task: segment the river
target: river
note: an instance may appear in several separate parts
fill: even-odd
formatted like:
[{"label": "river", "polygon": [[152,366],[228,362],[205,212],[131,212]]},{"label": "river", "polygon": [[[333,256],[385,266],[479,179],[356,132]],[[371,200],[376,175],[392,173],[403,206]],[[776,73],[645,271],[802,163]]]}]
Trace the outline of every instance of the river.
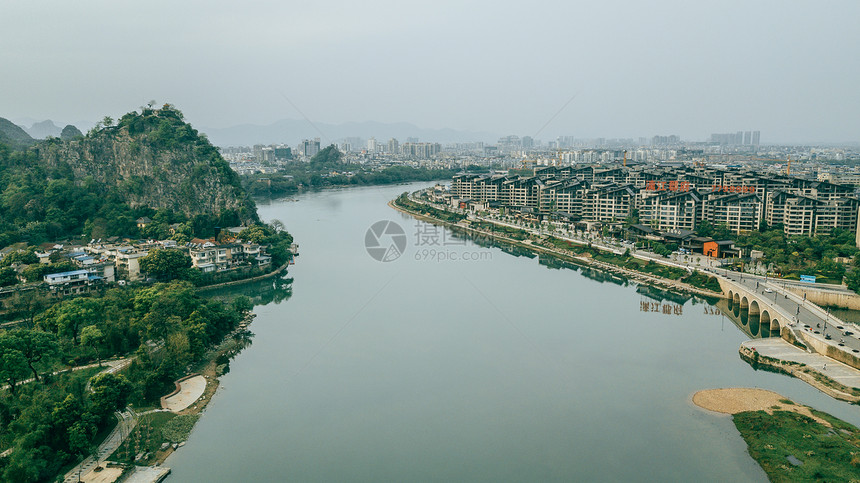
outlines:
[{"label": "river", "polygon": [[[296,195],[296,199],[258,203],[262,219],[281,219],[300,245],[300,255],[289,271],[291,293],[257,297],[253,344],[235,358],[218,391],[184,447],[167,460],[173,482],[295,481],[768,481],[751,457],[729,417],[707,413],[691,404],[691,395],[699,389],[742,386],[766,388],[860,425],[859,408],[832,399],[797,379],[753,369],[738,357],[738,346],[750,337],[715,307],[695,298],[664,297],[620,280],[464,239],[396,212],[385,204],[400,193],[424,186],[420,184],[331,190]],[[365,248],[367,230],[379,220],[390,220],[402,227],[407,243],[403,256],[387,262],[377,261]]]}]

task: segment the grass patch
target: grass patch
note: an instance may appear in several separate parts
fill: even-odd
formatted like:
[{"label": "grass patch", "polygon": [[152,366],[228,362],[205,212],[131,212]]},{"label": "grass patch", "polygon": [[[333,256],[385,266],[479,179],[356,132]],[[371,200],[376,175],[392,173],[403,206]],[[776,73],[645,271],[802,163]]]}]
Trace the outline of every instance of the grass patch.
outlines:
[{"label": "grass patch", "polygon": [[162,426],[161,431],[162,435],[166,441],[173,443],[178,443],[186,441],[194,425],[199,418],[199,414],[189,414],[185,415],[180,415],[173,418],[168,421]]},{"label": "grass patch", "polygon": [[[749,453],[761,466],[772,482],[817,481],[860,481],[860,458],[855,457],[860,453],[860,440],[857,428],[830,415],[812,410],[815,415],[834,425],[832,429],[810,418],[791,411],[776,411],[771,415],[761,411],[742,412],[734,415],[733,420],[748,446]],[[793,465],[786,459],[790,454],[804,464],[797,466]]]}]

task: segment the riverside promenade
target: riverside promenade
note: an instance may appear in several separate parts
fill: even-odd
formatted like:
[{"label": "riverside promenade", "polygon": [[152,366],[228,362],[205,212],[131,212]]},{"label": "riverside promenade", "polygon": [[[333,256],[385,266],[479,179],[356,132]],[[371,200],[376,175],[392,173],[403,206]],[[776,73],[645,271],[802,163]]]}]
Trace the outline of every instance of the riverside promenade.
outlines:
[{"label": "riverside promenade", "polygon": [[[542,226],[536,228],[508,222],[489,216],[483,216],[427,202],[416,198],[413,193],[409,195],[410,201],[431,207],[465,215],[467,221],[482,222],[519,229],[539,238],[548,235],[579,245],[584,245],[618,254],[630,249],[630,255],[636,258],[690,271],[697,270],[713,276],[720,282],[723,297],[728,299],[731,307],[761,319],[784,338],[800,342],[811,351],[841,362],[856,369],[860,369],[860,327],[840,320],[796,292],[802,292],[804,285],[800,283],[773,279],[719,268],[720,262],[702,255],[694,255],[672,260],[643,250],[638,250],[633,246],[590,234],[577,235],[566,230],[548,232]],[[847,289],[837,286],[827,286],[829,290],[847,293]],[[446,224],[450,224],[425,215],[420,217]],[[536,249],[542,248],[528,243],[522,245]]]}]

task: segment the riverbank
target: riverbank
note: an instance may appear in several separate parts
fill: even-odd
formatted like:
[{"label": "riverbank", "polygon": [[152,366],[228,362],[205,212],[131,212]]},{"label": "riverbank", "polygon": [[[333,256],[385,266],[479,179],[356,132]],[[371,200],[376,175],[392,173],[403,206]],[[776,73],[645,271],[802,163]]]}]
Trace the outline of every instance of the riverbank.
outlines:
[{"label": "riverbank", "polygon": [[287,269],[292,259],[289,260],[279,267],[271,272],[265,274],[250,278],[220,283],[216,284],[197,287],[198,292],[204,292],[210,290],[218,289],[226,287],[235,286],[267,279],[275,276]]},{"label": "riverbank", "polygon": [[760,389],[740,388],[700,390],[692,398],[693,403],[706,410],[732,415],[733,422],[748,446],[748,453],[763,469],[771,481],[837,481],[856,482],[860,480],[860,432],[858,428],[828,414],[794,402],[774,392]]},{"label": "riverbank", "polygon": [[194,394],[194,400],[183,404],[174,411],[163,409],[152,409],[137,414],[138,423],[135,429],[107,460],[114,461],[128,461],[130,457],[135,459],[134,464],[159,467],[174,452],[184,445],[186,439],[216,393],[220,385],[219,377],[229,370],[229,360],[245,347],[246,343],[243,337],[255,315],[249,312],[235,330],[226,336],[218,346],[207,353],[203,361],[193,367],[189,376],[178,379],[177,383],[189,377],[196,377],[205,381],[205,386],[202,391]]},{"label": "riverbank", "polygon": [[[678,280],[674,280],[606,262],[597,260],[591,257],[588,251],[578,254],[568,249],[563,249],[535,244],[538,240],[528,239],[520,240],[499,234],[444,220],[411,210],[397,204],[395,200],[391,200],[388,204],[391,208],[432,224],[448,227],[455,230],[461,230],[472,235],[483,236],[522,248],[538,254],[543,253],[580,265],[593,268],[623,276],[636,282],[654,286],[677,292],[699,295],[711,298],[723,298],[722,293],[695,286]],[[591,250],[600,250],[600,248],[592,246],[587,248]]]}]

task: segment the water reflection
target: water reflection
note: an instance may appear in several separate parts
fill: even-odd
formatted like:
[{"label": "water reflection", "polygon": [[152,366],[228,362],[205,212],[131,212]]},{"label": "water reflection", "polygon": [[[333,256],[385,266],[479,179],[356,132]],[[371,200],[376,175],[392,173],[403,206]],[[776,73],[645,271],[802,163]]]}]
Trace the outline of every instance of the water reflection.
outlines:
[{"label": "water reflection", "polygon": [[244,283],[226,287],[206,290],[206,295],[221,300],[231,300],[237,296],[242,295],[248,297],[255,306],[260,305],[266,305],[273,303],[278,304],[289,299],[292,295],[292,288],[293,278],[287,277],[285,273],[284,275],[257,281]]},{"label": "water reflection", "polygon": [[750,316],[747,309],[741,310],[739,304],[733,304],[729,299],[720,299],[714,304],[727,318],[745,334],[751,338],[766,338],[774,336],[778,336],[778,333],[771,333],[769,323],[762,324],[759,315]]},{"label": "water reflection", "polygon": [[[741,309],[740,304],[734,304],[732,300],[707,298],[674,292],[657,287],[638,283],[636,287],[636,292],[648,299],[661,303],[671,303],[684,307],[689,301],[691,305],[706,304],[716,308],[720,314],[725,316],[746,335],[751,338],[766,338],[776,334],[771,334],[769,323],[761,324],[760,314],[750,316],[748,308]],[[549,254],[538,254],[539,264],[549,269],[558,270],[564,269],[578,271],[586,278],[601,283],[609,282],[621,286],[627,286],[632,283],[626,278],[613,273],[574,263]],[[517,256],[536,257],[532,252],[524,248],[502,242],[487,236],[474,236],[461,230],[456,230],[457,237],[471,242],[482,247],[497,247],[510,254]]]},{"label": "water reflection", "polygon": [[[639,285],[636,290],[639,294],[657,301],[662,302],[667,300],[677,304],[682,305],[695,298],[692,296],[673,292],[656,287],[645,285]],[[697,302],[694,300],[693,305]]]}]

